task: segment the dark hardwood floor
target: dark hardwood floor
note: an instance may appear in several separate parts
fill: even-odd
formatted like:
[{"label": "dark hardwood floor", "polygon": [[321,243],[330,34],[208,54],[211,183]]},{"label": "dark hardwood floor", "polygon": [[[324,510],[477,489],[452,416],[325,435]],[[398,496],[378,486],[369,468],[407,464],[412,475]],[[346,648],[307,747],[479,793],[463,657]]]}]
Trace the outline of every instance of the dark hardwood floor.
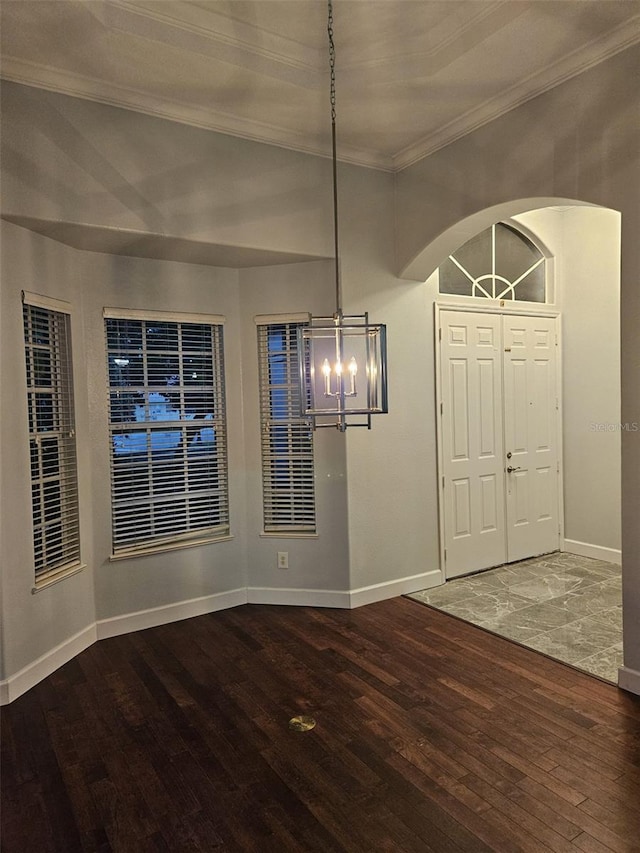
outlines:
[{"label": "dark hardwood floor", "polygon": [[[2,853],[103,851],[423,851],[621,853],[640,850],[640,700],[611,686],[406,598],[399,598],[350,611],[250,605],[96,643],[2,712]],[[290,716],[312,714],[318,723],[311,732],[297,733],[287,728]]]}]

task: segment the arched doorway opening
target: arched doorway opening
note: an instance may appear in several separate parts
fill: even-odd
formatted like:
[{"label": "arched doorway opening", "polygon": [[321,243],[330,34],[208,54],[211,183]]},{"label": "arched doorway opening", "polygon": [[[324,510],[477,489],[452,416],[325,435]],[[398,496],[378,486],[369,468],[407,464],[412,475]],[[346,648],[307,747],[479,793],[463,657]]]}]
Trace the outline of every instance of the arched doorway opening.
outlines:
[{"label": "arched doorway opening", "polygon": [[[521,578],[513,576],[514,566],[505,570],[511,573],[511,607],[500,608],[500,603],[489,589],[474,594],[490,596],[475,604],[488,607],[475,622],[519,641],[552,655],[562,639],[574,646],[563,659],[584,669],[586,659],[593,658],[594,673],[614,681],[621,658],[621,609],[612,589],[620,584],[620,388],[619,299],[620,215],[612,210],[560,200],[527,200],[487,210],[461,223],[435,241],[455,258],[456,248],[489,226],[487,220],[509,222],[543,246],[551,268],[550,298],[546,307],[556,312],[561,333],[562,359],[559,380],[560,409],[562,416],[559,447],[561,468],[558,547],[571,571],[541,571],[537,578],[530,565],[520,564]],[[490,298],[476,299],[441,293],[437,283],[432,285],[437,305],[466,310],[482,307],[485,312],[502,311],[492,291]],[[535,588],[555,608],[551,622],[535,624]],[[601,594],[607,613],[596,621],[585,593],[588,587]],[[445,549],[444,490],[439,481],[442,557]],[[429,259],[436,278],[443,256],[435,263],[429,246],[413,264]],[[472,594],[464,604],[462,598],[451,612],[471,612]],[[491,611],[490,595],[494,597],[495,609]],[[506,308],[513,314],[513,301]]]}]

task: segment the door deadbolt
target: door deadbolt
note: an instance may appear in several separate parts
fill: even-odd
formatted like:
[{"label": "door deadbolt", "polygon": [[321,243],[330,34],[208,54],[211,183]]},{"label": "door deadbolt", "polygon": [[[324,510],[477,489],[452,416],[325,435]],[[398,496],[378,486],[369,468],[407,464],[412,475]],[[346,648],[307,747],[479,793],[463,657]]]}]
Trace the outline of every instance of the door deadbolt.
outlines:
[{"label": "door deadbolt", "polygon": [[511,459],[512,457],[512,453],[510,450],[508,453],[507,451],[506,457],[507,459]]}]

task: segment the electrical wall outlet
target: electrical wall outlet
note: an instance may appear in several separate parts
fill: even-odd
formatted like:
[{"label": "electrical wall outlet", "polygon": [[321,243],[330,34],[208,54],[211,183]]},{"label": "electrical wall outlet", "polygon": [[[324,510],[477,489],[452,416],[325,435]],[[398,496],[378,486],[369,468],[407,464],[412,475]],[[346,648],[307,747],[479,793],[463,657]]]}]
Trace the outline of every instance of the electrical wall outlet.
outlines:
[{"label": "electrical wall outlet", "polygon": [[280,569],[288,569],[289,567],[288,556],[288,552],[277,552],[277,567]]}]

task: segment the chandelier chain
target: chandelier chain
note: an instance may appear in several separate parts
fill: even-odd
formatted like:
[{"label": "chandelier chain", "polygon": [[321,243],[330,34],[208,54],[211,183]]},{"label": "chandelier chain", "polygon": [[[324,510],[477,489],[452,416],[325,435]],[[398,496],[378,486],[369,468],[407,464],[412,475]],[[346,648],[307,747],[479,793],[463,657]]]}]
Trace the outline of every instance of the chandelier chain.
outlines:
[{"label": "chandelier chain", "polygon": [[327,29],[329,41],[330,78],[330,93],[331,115],[332,124],[336,122],[336,99],[335,76],[335,50],[333,24],[333,10],[331,0],[328,0],[328,22]]},{"label": "chandelier chain", "polygon": [[337,166],[336,121],[336,97],[335,74],[335,56],[333,6],[332,0],[328,0],[328,16],[327,29],[329,44],[330,88],[331,121],[332,133],[333,196],[335,272],[336,294],[336,315],[341,315],[342,311],[341,298],[341,283],[339,253],[338,203]]}]

